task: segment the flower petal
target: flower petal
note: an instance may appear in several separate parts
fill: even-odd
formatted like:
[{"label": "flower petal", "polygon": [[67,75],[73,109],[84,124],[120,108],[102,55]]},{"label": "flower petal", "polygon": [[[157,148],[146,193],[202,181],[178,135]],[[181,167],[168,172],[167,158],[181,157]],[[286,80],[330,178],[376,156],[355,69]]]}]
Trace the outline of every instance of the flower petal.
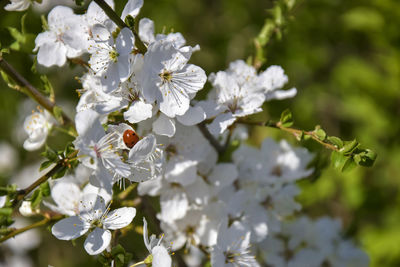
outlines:
[{"label": "flower petal", "polygon": [[131,223],[136,214],[136,209],[131,207],[124,207],[112,211],[108,214],[104,220],[103,226],[107,229],[112,229],[110,230],[120,229],[124,227],[125,227]]},{"label": "flower petal", "polygon": [[95,255],[99,254],[105,250],[108,246],[110,244],[111,238],[111,232],[108,230],[103,229],[99,228],[95,228],[88,236],[85,241],[84,246],[85,249],[89,255]]},{"label": "flower petal", "polygon": [[90,225],[84,221],[80,219],[81,218],[77,216],[73,216],[64,219],[56,223],[52,228],[52,234],[57,238],[61,240],[71,240],[83,235],[84,234],[88,231]]}]

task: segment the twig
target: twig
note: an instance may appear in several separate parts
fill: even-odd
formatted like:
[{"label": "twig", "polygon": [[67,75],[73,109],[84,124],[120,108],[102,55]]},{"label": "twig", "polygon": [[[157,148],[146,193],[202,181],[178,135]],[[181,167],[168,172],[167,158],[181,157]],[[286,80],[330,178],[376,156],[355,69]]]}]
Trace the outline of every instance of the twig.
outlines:
[{"label": "twig", "polygon": [[[55,117],[54,109],[57,105],[44,96],[20,74],[0,55],[0,68],[17,83],[17,84],[25,89],[24,92],[52,114]],[[74,126],[73,121],[63,112],[61,113],[62,119],[62,125],[70,125]]]},{"label": "twig", "polygon": [[43,219],[42,220],[32,224],[25,227],[13,230],[13,231],[0,239],[0,243],[1,243],[15,236],[31,229],[46,225],[48,223],[52,221],[56,221],[61,219],[65,216],[61,215],[57,215],[53,217],[47,217],[47,216]]},{"label": "twig", "polygon": [[147,52],[147,48],[140,38],[136,30],[132,27],[132,28],[127,26],[125,22],[121,19],[119,15],[117,15],[115,11],[103,0],[94,0],[94,1],[118,27],[122,29],[123,28],[128,27],[126,28],[132,29],[131,30],[135,37],[135,44],[138,49],[140,53],[144,54]]},{"label": "twig", "polygon": [[265,127],[269,127],[279,129],[283,131],[288,132],[292,134],[298,139],[303,135],[307,135],[308,136],[328,149],[335,151],[339,151],[339,148],[331,144],[325,142],[319,139],[315,132],[311,131],[305,131],[293,128],[287,127],[283,127],[280,122],[275,123],[270,121],[264,122],[255,122],[243,120],[242,119],[237,121],[237,122],[242,124],[258,126]]},{"label": "twig", "polygon": [[209,131],[207,128],[205,123],[203,122],[197,125],[200,131],[201,131],[204,136],[217,151],[219,153],[223,153],[225,149],[224,148],[214,137]]},{"label": "twig", "polygon": [[78,152],[77,149],[76,151],[72,153],[66,158],[61,160],[48,172],[39,178],[34,182],[26,188],[21,190],[17,191],[17,195],[15,197],[13,201],[13,207],[16,207],[20,201],[24,199],[26,195],[27,195],[31,192],[41,184],[45,182],[51,177],[64,167],[68,166],[68,161],[74,157],[75,157]]}]

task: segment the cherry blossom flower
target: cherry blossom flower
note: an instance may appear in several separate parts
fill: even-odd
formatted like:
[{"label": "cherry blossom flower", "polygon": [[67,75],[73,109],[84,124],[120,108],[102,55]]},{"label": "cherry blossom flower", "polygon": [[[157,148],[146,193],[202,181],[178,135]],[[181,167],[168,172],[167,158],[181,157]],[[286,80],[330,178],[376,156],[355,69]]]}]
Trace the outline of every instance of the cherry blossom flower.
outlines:
[{"label": "cherry blossom flower", "polygon": [[52,228],[52,234],[60,240],[71,240],[81,236],[90,230],[91,231],[85,241],[84,247],[88,254],[93,255],[99,254],[109,246],[111,239],[111,234],[110,230],[120,229],[130,224],[136,214],[136,208],[125,207],[114,210],[110,212],[110,208],[106,208],[104,199],[101,196],[93,194],[87,194],[83,199],[79,206],[79,215],[68,217],[56,223]]}]

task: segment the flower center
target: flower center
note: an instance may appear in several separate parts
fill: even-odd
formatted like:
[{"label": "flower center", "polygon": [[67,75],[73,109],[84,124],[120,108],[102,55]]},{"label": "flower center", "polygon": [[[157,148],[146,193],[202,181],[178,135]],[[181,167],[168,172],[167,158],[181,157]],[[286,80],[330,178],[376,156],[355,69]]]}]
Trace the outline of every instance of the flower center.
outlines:
[{"label": "flower center", "polygon": [[172,73],[169,71],[165,70],[160,74],[159,75],[161,78],[163,83],[170,82],[172,79]]},{"label": "flower center", "polygon": [[114,62],[117,62],[118,60],[119,53],[115,50],[111,50],[110,52],[109,50],[109,55],[110,59]]}]

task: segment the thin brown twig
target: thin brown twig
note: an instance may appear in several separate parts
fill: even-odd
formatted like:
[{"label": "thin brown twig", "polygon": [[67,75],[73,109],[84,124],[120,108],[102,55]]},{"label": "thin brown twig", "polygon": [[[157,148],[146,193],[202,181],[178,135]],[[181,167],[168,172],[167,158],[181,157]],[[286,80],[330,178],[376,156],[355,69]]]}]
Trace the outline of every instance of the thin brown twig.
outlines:
[{"label": "thin brown twig", "polygon": [[[56,104],[48,99],[48,98],[44,96],[19,73],[15,70],[13,66],[6,61],[1,55],[0,57],[0,68],[17,83],[17,84],[25,89],[24,92],[33,99],[44,108],[47,110],[55,117],[55,112]],[[62,119],[62,125],[69,125],[74,126],[73,121],[63,112],[61,113]]]},{"label": "thin brown twig", "polygon": [[119,15],[117,15],[115,11],[103,0],[94,0],[94,1],[118,27],[122,29],[123,28],[128,27],[126,28],[132,29],[131,30],[135,37],[135,44],[138,49],[140,53],[145,54],[147,50],[147,48],[140,38],[136,30],[132,27],[132,28],[127,26],[125,22],[121,19]]},{"label": "thin brown twig", "polygon": [[280,122],[275,123],[270,121],[264,122],[255,122],[243,120],[238,120],[237,122],[242,124],[258,126],[275,128],[293,134],[298,140],[302,135],[307,136],[308,136],[315,141],[319,143],[328,149],[335,151],[339,151],[339,148],[318,138],[318,136],[312,131],[305,131],[293,128],[287,127],[283,127]]},{"label": "thin brown twig", "polygon": [[15,236],[31,229],[43,226],[50,222],[59,220],[63,218],[65,216],[61,215],[57,215],[52,217],[48,216],[44,216],[46,217],[40,221],[37,222],[22,228],[16,229],[4,236],[0,239],[0,243],[1,243]]}]

